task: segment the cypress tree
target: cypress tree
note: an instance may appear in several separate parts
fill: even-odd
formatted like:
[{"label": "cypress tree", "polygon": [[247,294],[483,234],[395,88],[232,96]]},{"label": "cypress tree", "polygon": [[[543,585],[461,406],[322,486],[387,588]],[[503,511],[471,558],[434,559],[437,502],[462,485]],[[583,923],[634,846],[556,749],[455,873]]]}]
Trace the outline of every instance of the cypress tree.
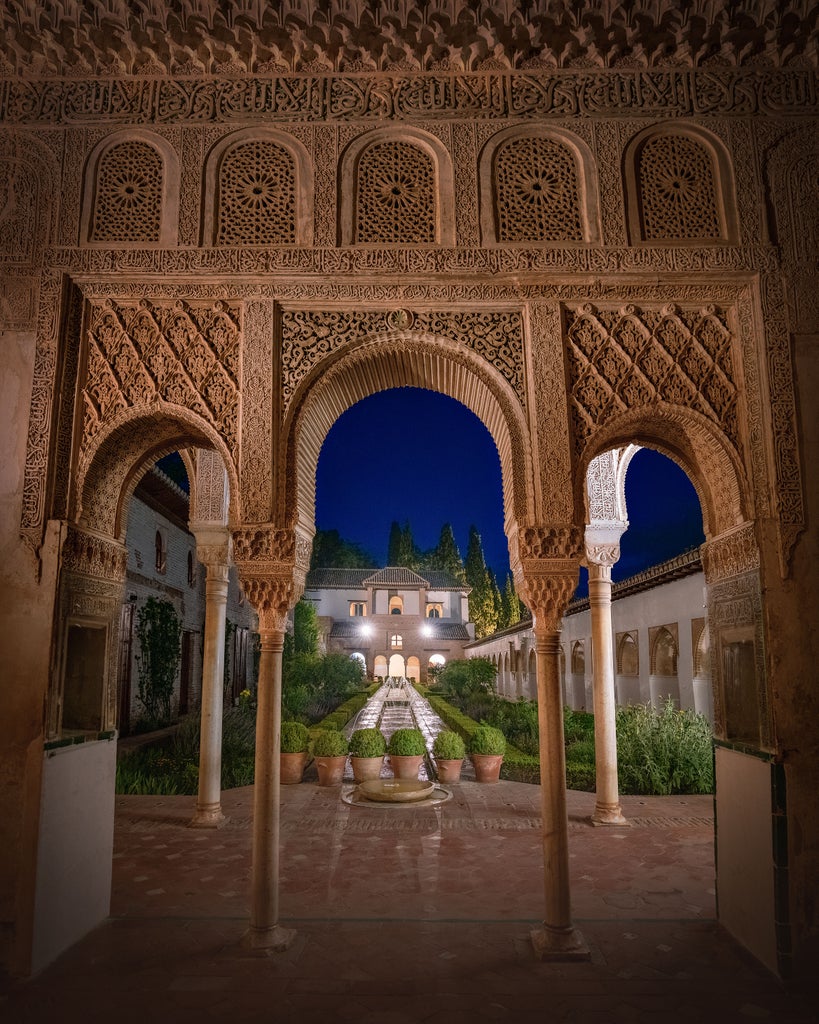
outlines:
[{"label": "cypress tree", "polygon": [[433,551],[429,560],[429,567],[441,571],[447,572],[461,582],[466,582],[466,574],[464,564],[456,543],[451,523],[444,523],[441,529],[438,545]]},{"label": "cypress tree", "polygon": [[480,535],[473,524],[470,528],[465,568],[466,581],[472,589],[469,599],[470,619],[474,622],[477,639],[486,636],[496,630],[497,616],[490,574],[486,566]]},{"label": "cypress tree", "polygon": [[397,521],[392,521],[390,529],[388,545],[387,564],[393,566],[401,566],[402,541],[403,537],[401,527]]},{"label": "cypress tree", "polygon": [[521,609],[521,605],[514,586],[514,582],[511,573],[507,573],[506,581],[503,596],[503,610],[502,617],[504,626],[511,626],[520,622],[522,616]]}]

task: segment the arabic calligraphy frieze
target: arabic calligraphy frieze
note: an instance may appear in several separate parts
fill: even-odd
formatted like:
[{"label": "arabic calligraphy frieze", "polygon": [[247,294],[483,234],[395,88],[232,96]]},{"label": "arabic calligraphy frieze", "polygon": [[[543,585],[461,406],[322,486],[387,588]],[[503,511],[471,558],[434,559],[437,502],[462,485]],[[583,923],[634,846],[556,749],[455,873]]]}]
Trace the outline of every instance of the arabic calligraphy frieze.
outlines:
[{"label": "arabic calligraphy frieze", "polygon": [[642,70],[526,72],[314,75],[226,78],[93,78],[77,80],[0,80],[0,120],[11,123],[105,123],[114,124],[243,122],[250,118],[272,121],[331,121],[436,118],[514,118],[645,116],[753,115],[794,116],[816,115],[819,105],[816,72],[808,68],[763,70]]}]

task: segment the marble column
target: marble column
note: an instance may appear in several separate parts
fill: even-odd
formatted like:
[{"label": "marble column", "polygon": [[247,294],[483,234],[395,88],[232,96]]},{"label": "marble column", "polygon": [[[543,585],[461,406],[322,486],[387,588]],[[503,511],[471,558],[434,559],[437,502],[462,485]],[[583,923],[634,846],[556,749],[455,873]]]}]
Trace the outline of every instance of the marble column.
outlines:
[{"label": "marble column", "polygon": [[250,924],[244,943],[252,949],[270,949],[281,951],[289,947],[296,932],[282,927],[279,922],[280,792],[280,752],[282,661],[284,626],[282,622],[281,628],[262,628],[257,701],[256,740]]},{"label": "marble column", "polygon": [[[580,549],[579,530],[559,526],[551,528],[528,528],[522,539],[522,573],[516,571],[516,583],[532,611],[536,659],[541,789],[542,839],[545,909],[542,926],[531,931],[530,935],[535,955],[544,960],[588,959],[589,951],[582,936],[573,924],[571,913],[563,709],[560,674],[560,636],[563,615],[577,584]],[[543,557],[545,550],[551,557]]]},{"label": "marble column", "polygon": [[227,528],[222,526],[206,527],[197,526],[193,531],[197,541],[197,559],[206,566],[206,596],[202,680],[199,773],[199,784],[196,807],[190,826],[197,828],[217,828],[226,820],[221,808],[221,763],[225,636],[231,541]]},{"label": "marble column", "polygon": [[603,541],[591,525],[587,530],[586,556],[589,573],[589,595],[592,638],[593,672],[593,701],[595,732],[596,801],[591,823],[598,825],[627,825],[620,806],[617,765],[615,677],[614,644],[611,611],[611,567],[619,558],[619,538],[625,527],[608,527],[608,539]]}]

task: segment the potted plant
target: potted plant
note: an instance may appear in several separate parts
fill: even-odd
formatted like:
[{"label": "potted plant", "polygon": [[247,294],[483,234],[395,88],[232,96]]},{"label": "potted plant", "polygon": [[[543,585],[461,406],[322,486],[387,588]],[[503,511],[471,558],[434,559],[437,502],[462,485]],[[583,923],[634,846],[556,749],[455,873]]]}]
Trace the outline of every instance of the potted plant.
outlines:
[{"label": "potted plant", "polygon": [[439,783],[455,783],[459,782],[466,750],[464,741],[458,733],[448,730],[442,730],[436,737],[433,744],[433,753],[436,763],[436,767]]},{"label": "potted plant", "polygon": [[309,741],[309,733],[307,727],[298,721],[285,721],[281,723],[280,744],[280,780],[282,785],[295,784],[301,782],[308,755]]},{"label": "potted plant", "polygon": [[380,778],[384,756],[386,752],[386,741],[383,735],[376,727],[356,729],[351,735],[349,745],[353,774],[356,782]]},{"label": "potted plant", "polygon": [[402,779],[418,779],[420,767],[426,753],[426,743],[422,732],[416,728],[402,728],[395,731],[390,738],[387,748],[390,758],[390,762],[395,778]]},{"label": "potted plant", "polygon": [[346,765],[349,742],[341,731],[333,729],[325,729],[318,732],[313,745],[313,754],[315,759],[318,775],[318,785],[327,787],[341,785]]},{"label": "potted plant", "polygon": [[475,771],[477,781],[489,783],[498,781],[500,769],[506,747],[506,740],[504,735],[499,729],[485,725],[480,725],[473,734],[470,743],[470,755]]}]

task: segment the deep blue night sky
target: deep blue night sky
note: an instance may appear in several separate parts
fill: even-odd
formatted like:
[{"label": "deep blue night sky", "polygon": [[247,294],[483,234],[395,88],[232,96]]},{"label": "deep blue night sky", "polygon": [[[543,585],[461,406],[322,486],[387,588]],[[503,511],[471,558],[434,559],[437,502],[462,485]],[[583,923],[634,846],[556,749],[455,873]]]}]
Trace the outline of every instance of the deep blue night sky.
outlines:
[{"label": "deep blue night sky", "polygon": [[[337,529],[342,537],[369,550],[382,565],[385,561],[391,521],[410,522],[415,542],[422,550],[435,546],[443,522],[451,522],[461,554],[465,556],[469,527],[474,523],[480,532],[486,560],[502,583],[508,568],[508,549],[504,533],[500,464],[492,438],[478,418],[454,399],[415,387],[384,391],[360,402],[345,413],[331,429],[322,449],[317,470],[316,526],[321,529]],[[612,573],[615,580],[623,579],[703,542],[701,511],[694,489],[681,469],[659,453],[643,448],[632,460],[625,480],[630,527],[621,540],[621,558]]]}]

